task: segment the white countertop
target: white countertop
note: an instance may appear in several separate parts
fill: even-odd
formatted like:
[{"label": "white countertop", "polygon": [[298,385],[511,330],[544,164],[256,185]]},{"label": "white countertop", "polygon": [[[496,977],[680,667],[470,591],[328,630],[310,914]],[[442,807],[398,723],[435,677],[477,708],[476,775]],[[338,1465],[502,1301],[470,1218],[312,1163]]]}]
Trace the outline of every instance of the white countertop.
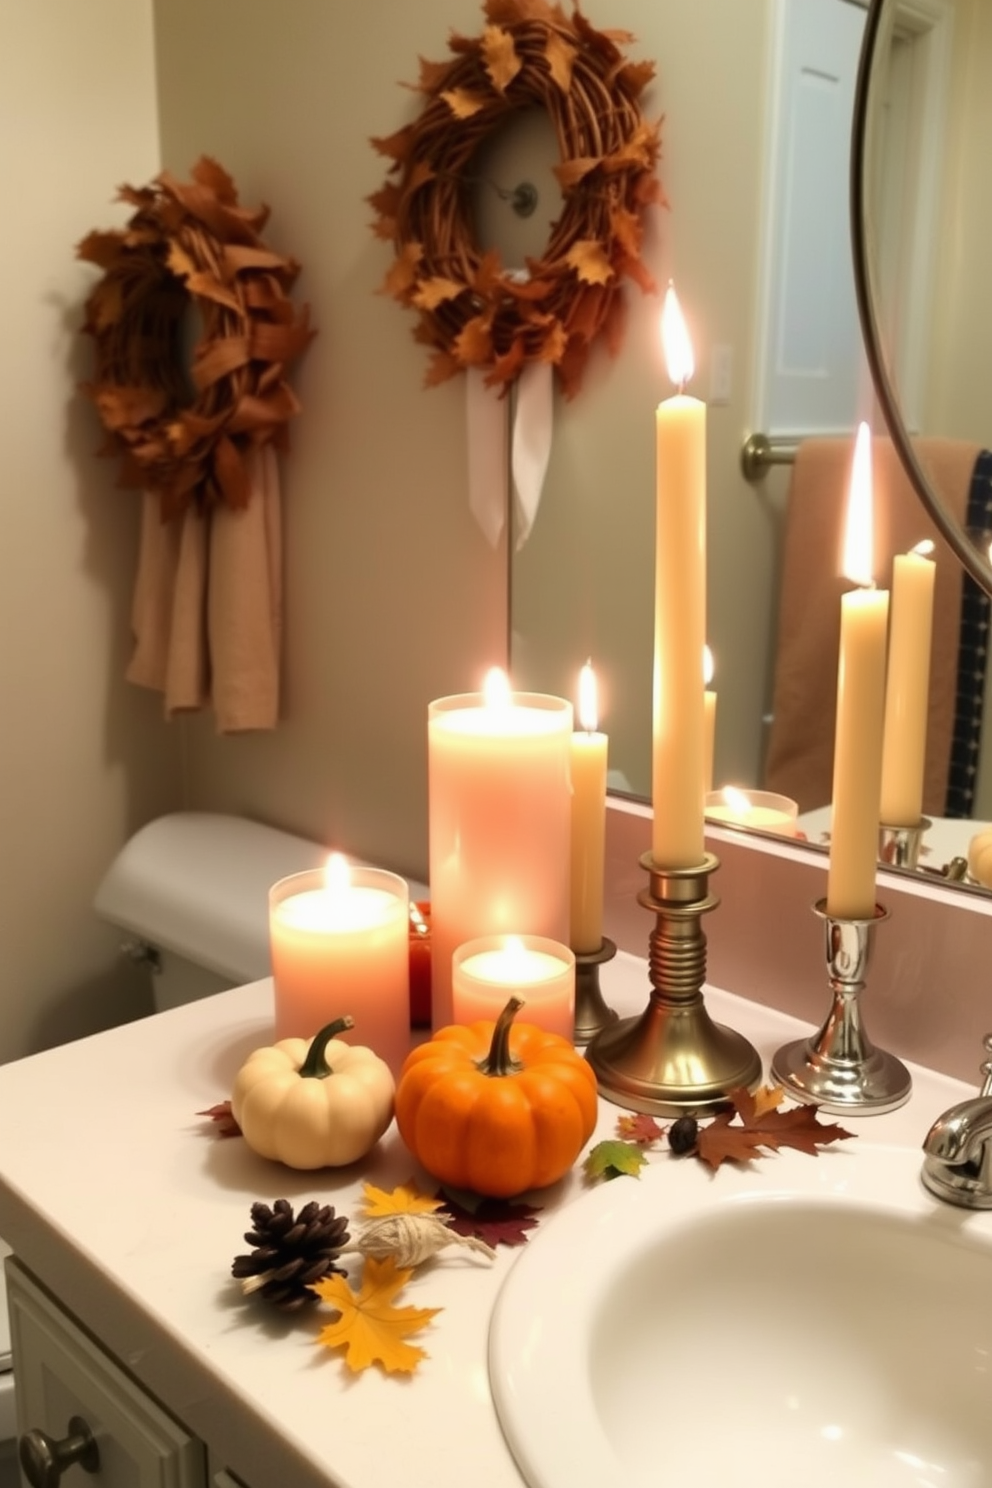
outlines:
[{"label": "white countertop", "polygon": [[[433,1192],[392,1126],[374,1153],[349,1170],[298,1173],[252,1155],[241,1139],[220,1139],[198,1112],[228,1097],[233,1078],[248,1051],[271,1040],[271,984],[267,980],[0,1067],[0,1119],[4,1130],[18,1133],[0,1154],[0,1231],[36,1277],[251,1488],[428,1484],[429,1488],[464,1488],[468,1476],[488,1488],[520,1488],[489,1395],[486,1355],[489,1311],[518,1251],[500,1246],[495,1263],[455,1247],[419,1270],[400,1299],[407,1303],[444,1309],[417,1340],[430,1354],[412,1377],[385,1376],[375,1368],[352,1376],[339,1354],[314,1344],[322,1322],[330,1316],[320,1308],[300,1320],[244,1299],[229,1271],[234,1256],[247,1249],[251,1203],[285,1197],[296,1206],[312,1198],[359,1215],[362,1181],[387,1189],[412,1178]],[[863,1140],[919,1146],[933,1118],[976,1088],[913,1066],[914,1093],[908,1105],[883,1117],[842,1119]],[[706,1004],[715,1018],[750,1038],[766,1061],[782,1042],[811,1032],[807,1025],[712,988]],[[606,998],[623,1015],[640,1012],[649,990],[644,962],[621,953],[602,970]],[[560,1185],[533,1200],[549,1208],[579,1196],[584,1188],[579,1165]],[[618,1107],[603,1102],[594,1142],[614,1133]],[[775,1157],[754,1164],[755,1185]]]}]

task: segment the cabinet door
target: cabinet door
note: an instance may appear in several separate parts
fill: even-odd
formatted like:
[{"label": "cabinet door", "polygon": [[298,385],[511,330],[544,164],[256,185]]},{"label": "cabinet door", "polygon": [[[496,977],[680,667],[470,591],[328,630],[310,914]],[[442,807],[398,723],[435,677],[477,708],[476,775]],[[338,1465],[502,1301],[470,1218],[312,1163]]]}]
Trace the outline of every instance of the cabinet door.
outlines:
[{"label": "cabinet door", "polygon": [[206,1488],[206,1454],[203,1445],[186,1431],[34,1283],[14,1259],[6,1265],[19,1433],[40,1429],[56,1441],[68,1436],[70,1417],[82,1417],[96,1441],[100,1466],[90,1474],[77,1464],[67,1468],[62,1480],[67,1488]]}]

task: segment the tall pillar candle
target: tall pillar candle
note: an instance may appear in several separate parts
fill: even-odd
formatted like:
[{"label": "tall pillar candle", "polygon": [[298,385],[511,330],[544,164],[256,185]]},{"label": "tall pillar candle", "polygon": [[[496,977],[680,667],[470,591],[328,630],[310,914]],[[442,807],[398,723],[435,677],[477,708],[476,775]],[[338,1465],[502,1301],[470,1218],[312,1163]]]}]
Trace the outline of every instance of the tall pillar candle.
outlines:
[{"label": "tall pillar candle", "polygon": [[507,692],[502,701],[479,694],[458,695],[431,702],[428,715],[429,848],[432,919],[432,1019],[435,1029],[452,1021],[452,959],[455,949],[466,941],[492,933],[538,934],[567,944],[569,934],[571,802],[570,757],[573,711],[569,701],[545,695]]},{"label": "tall pillar candle", "polygon": [[673,291],[669,287],[662,321],[669,375],[680,391],[656,409],[656,456],[655,620],[652,763],[653,857],[661,867],[682,868],[698,865],[704,857],[704,685],[701,665],[705,636],[705,593],[706,405],[681,391],[693,371],[691,348]]},{"label": "tall pillar candle", "polygon": [[311,1037],[330,1021],[347,1013],[354,1017],[354,1029],[341,1037],[372,1048],[397,1073],[410,1047],[409,970],[409,889],[404,879],[380,869],[351,866],[335,854],[327,868],[309,870],[281,879],[269,893],[269,933],[274,989],[276,1038]]},{"label": "tall pillar candle", "polygon": [[[827,913],[836,918],[866,919],[874,917],[880,794],[889,593],[865,587],[842,596]],[[848,577],[867,586],[871,583],[872,551],[871,435],[863,423],[857,435],[850,498],[844,570]]]},{"label": "tall pillar candle", "polygon": [[577,954],[599,951],[603,938],[603,926],[608,736],[598,729],[598,715],[594,672],[587,663],[580,676],[579,729],[571,736],[572,821],[571,832],[571,891],[569,944]]},{"label": "tall pillar candle", "polygon": [[935,572],[935,563],[923,552],[917,550],[894,557],[883,744],[880,819],[885,825],[913,827],[921,820],[928,712]]}]

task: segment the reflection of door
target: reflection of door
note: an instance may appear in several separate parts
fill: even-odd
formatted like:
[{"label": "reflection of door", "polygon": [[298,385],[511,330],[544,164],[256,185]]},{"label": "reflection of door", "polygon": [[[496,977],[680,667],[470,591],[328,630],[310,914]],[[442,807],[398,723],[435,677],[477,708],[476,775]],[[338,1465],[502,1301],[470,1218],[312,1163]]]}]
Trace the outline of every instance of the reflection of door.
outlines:
[{"label": "reflection of door", "polygon": [[868,393],[854,291],[849,228],[848,187],[851,122],[857,68],[864,23],[864,8],[850,0],[776,0],[766,187],[765,237],[759,301],[758,364],[753,427],[774,436],[848,432],[856,423]]}]

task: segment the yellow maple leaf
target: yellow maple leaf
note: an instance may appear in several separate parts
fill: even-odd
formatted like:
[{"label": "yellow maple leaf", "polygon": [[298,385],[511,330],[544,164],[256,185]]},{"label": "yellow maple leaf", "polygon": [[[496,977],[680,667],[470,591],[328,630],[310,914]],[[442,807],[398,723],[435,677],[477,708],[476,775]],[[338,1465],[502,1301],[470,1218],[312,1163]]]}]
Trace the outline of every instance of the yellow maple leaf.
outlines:
[{"label": "yellow maple leaf", "polygon": [[367,1182],[363,1184],[363,1202],[366,1216],[371,1217],[402,1213],[430,1213],[444,1207],[444,1200],[430,1197],[419,1191],[411,1178],[408,1183],[399,1185],[389,1192],[378,1188]]},{"label": "yellow maple leaf", "polygon": [[591,284],[604,284],[614,277],[614,269],[600,242],[594,239],[585,239],[575,243],[566,255],[566,261],[575,271],[580,279]]},{"label": "yellow maple leaf", "polygon": [[465,284],[442,276],[434,276],[426,280],[422,280],[413,296],[413,303],[419,308],[430,310],[447,300],[455,298],[466,288]]},{"label": "yellow maple leaf", "polygon": [[785,1095],[784,1087],[762,1085],[754,1094],[754,1120],[779,1107]]},{"label": "yellow maple leaf", "polygon": [[549,31],[545,46],[545,56],[552,78],[563,93],[567,94],[571,88],[573,67],[577,53],[576,48],[556,31]]},{"label": "yellow maple leaf", "polygon": [[506,89],[521,69],[522,63],[516,49],[512,35],[498,26],[486,26],[481,45],[483,58],[486,71],[494,87],[500,94],[504,94]]},{"label": "yellow maple leaf", "polygon": [[469,118],[484,107],[484,99],[464,88],[453,88],[442,92],[440,96],[448,105],[455,117],[461,119]]},{"label": "yellow maple leaf", "polygon": [[366,1257],[360,1290],[354,1292],[342,1275],[334,1274],[316,1283],[313,1288],[321,1299],[341,1315],[321,1330],[317,1342],[329,1348],[345,1348],[345,1362],[350,1370],[358,1372],[377,1362],[388,1372],[412,1373],[422,1359],[428,1356],[424,1349],[404,1342],[405,1338],[421,1330],[442,1308],[395,1307],[394,1299],[412,1275],[412,1268],[397,1268],[393,1256],[382,1260]]}]

